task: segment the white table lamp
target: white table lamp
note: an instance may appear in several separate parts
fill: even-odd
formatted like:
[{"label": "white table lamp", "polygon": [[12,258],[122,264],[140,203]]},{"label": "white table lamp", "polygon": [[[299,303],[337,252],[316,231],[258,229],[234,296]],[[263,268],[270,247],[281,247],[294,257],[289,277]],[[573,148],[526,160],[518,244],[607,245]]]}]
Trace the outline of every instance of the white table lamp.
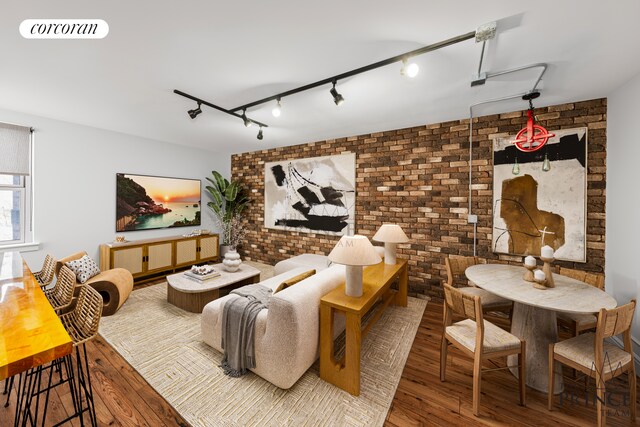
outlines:
[{"label": "white table lamp", "polygon": [[373,240],[380,242],[384,242],[385,252],[384,260],[385,264],[396,265],[396,251],[398,243],[405,243],[409,241],[409,239],[400,226],[396,224],[383,224],[373,237]]},{"label": "white table lamp", "polygon": [[346,281],[345,292],[347,296],[358,297],[363,295],[362,282],[363,266],[374,265],[381,262],[381,258],[376,252],[373,246],[367,237],[360,235],[343,236],[328,256],[329,260],[338,264],[342,264],[346,266]]}]

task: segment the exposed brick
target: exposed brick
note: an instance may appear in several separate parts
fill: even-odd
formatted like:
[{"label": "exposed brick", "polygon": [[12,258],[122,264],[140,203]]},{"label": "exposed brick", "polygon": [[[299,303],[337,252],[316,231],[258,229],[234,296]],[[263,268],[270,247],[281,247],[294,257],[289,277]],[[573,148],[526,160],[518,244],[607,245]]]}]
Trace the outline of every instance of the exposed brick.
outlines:
[{"label": "exposed brick", "polygon": [[[328,254],[339,238],[325,235],[264,229],[264,163],[272,161],[320,156],[346,152],[356,152],[357,172],[356,231],[371,238],[383,222],[395,222],[401,225],[412,242],[398,246],[398,255],[409,260],[410,292],[440,298],[444,269],[444,257],[449,254],[471,255],[473,251],[473,226],[467,223],[468,202],[469,118],[460,120],[286,147],[232,155],[232,177],[242,182],[250,191],[251,203],[247,211],[248,232],[241,250],[244,258],[273,264],[283,259],[303,253]],[[539,122],[550,130],[583,126],[588,126],[587,263],[557,261],[558,265],[590,271],[604,272],[606,177],[606,98],[535,109]],[[472,208],[477,217],[478,255],[489,262],[519,264],[522,257],[491,253],[492,216],[492,170],[491,147],[494,138],[511,136],[524,126],[526,115],[521,111],[474,118]]]}]

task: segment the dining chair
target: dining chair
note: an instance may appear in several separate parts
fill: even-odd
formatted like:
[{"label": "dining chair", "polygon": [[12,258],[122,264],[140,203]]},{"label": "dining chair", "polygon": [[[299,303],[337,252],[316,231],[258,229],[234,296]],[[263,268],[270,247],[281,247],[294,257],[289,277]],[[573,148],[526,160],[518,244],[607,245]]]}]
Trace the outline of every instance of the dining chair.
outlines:
[{"label": "dining chair", "polygon": [[[607,398],[605,386],[605,382],[627,371],[630,391],[629,396],[631,422],[635,422],[636,414],[636,377],[631,338],[631,329],[636,303],[634,298],[629,304],[610,310],[601,309],[598,315],[595,334],[590,332],[553,344],[549,344],[549,374],[548,409],[552,410],[554,393],[553,384],[555,360],[583,373],[589,378],[594,378],[596,382],[596,394],[597,422],[598,426],[606,425],[606,406]],[[624,349],[605,341],[605,338],[623,334]]]},{"label": "dining chair", "polygon": [[476,286],[472,282],[468,281],[464,275],[467,268],[471,266],[479,264],[478,257],[470,256],[448,255],[445,259],[445,264],[447,275],[447,279],[446,283],[450,286],[455,287],[455,281],[461,282],[463,277],[466,284],[471,285],[458,287],[456,288],[466,295],[478,296],[481,298],[482,306],[484,313],[493,312],[500,312],[506,314],[511,322],[511,317],[513,309],[513,302],[507,299],[498,296]]},{"label": "dining chair", "polygon": [[47,254],[44,261],[43,265],[40,271],[34,272],[33,274],[40,286],[44,288],[52,282],[54,278],[55,269],[56,265],[56,259],[50,255]]},{"label": "dining chair", "polygon": [[[482,362],[487,359],[493,359],[518,354],[519,384],[520,404],[526,407],[526,343],[508,332],[483,319],[481,297],[464,293],[448,284],[444,284],[445,300],[443,318],[443,331],[441,343],[440,366],[440,380],[445,382],[448,345],[453,345],[465,354],[473,359],[473,414],[478,417],[480,404],[481,388]],[[466,319],[455,323],[451,322],[454,313],[464,316]],[[509,369],[505,367],[500,369]]]},{"label": "dining chair", "polygon": [[[596,327],[597,319],[596,314],[591,314],[569,313],[557,312],[558,324],[567,327],[572,333],[574,337],[578,336],[582,331],[593,329]],[[605,279],[603,274],[593,273],[561,267],[558,274],[578,280],[600,289],[604,291]]]},{"label": "dining chair", "polygon": [[47,298],[54,309],[58,312],[62,311],[72,305],[76,284],[76,277],[72,270],[66,266],[62,266],[58,273],[58,276],[55,285],[50,289],[45,289],[44,293]]}]

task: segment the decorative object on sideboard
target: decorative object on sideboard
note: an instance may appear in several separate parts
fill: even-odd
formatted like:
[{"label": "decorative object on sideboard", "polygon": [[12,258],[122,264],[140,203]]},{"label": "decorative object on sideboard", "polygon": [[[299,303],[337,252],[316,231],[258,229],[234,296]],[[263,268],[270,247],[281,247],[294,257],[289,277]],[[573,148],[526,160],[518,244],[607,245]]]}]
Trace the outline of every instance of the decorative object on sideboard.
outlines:
[{"label": "decorative object on sideboard", "polygon": [[356,155],[348,152],[336,155],[279,161],[266,163],[264,174],[264,226],[268,228],[291,231],[337,235],[349,235],[354,234],[356,194]]},{"label": "decorative object on sideboard", "polygon": [[546,286],[550,288],[555,287],[552,270],[552,264],[554,260],[554,252],[553,248],[547,245],[541,248],[541,259],[544,263],[543,267],[543,271],[546,277]]},{"label": "decorative object on sideboard", "polygon": [[343,236],[330,253],[328,257],[333,263],[346,265],[346,271],[345,292],[347,296],[356,297],[361,297],[363,293],[362,283],[363,266],[374,265],[381,262],[381,258],[376,252],[373,246],[367,237],[360,235]]},{"label": "decorative object on sideboard", "polygon": [[212,184],[205,186],[212,200],[206,204],[212,209],[216,225],[221,233],[222,238],[220,251],[222,257],[231,248],[236,250],[244,237],[245,231],[242,219],[242,214],[249,203],[246,190],[239,182],[235,181],[230,182],[226,179],[217,171],[212,171],[213,178],[209,177],[205,178]]},{"label": "decorative object on sideboard", "polygon": [[234,272],[238,271],[242,262],[241,258],[238,252],[234,249],[229,249],[226,253],[223,260],[224,265],[226,270],[230,272]]},{"label": "decorative object on sideboard", "polygon": [[396,224],[383,224],[372,238],[374,241],[383,242],[385,250],[384,255],[384,260],[385,264],[394,265],[396,264],[396,252],[398,243],[405,243],[409,241],[409,239],[400,226]]},{"label": "decorative object on sideboard", "polygon": [[524,260],[524,266],[526,270],[524,276],[524,280],[530,282],[534,282],[534,275],[533,271],[537,268],[537,263],[535,257],[531,256],[527,256]]}]

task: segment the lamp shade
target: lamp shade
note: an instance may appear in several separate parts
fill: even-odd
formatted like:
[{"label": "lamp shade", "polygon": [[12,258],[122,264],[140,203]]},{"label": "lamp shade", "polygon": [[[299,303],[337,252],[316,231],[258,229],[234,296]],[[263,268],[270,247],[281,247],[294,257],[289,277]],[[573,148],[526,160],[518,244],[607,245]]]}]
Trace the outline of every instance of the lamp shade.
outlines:
[{"label": "lamp shade", "polygon": [[15,175],[29,175],[30,171],[30,140],[31,132],[30,128],[26,127],[8,124],[0,124],[0,161],[0,174]]},{"label": "lamp shade", "polygon": [[383,224],[376,233],[372,239],[379,242],[392,243],[404,243],[409,241],[409,239],[400,226],[396,224]]},{"label": "lamp shade", "polygon": [[367,237],[360,235],[343,236],[330,253],[328,257],[332,262],[345,265],[362,266],[378,264],[382,260]]}]

